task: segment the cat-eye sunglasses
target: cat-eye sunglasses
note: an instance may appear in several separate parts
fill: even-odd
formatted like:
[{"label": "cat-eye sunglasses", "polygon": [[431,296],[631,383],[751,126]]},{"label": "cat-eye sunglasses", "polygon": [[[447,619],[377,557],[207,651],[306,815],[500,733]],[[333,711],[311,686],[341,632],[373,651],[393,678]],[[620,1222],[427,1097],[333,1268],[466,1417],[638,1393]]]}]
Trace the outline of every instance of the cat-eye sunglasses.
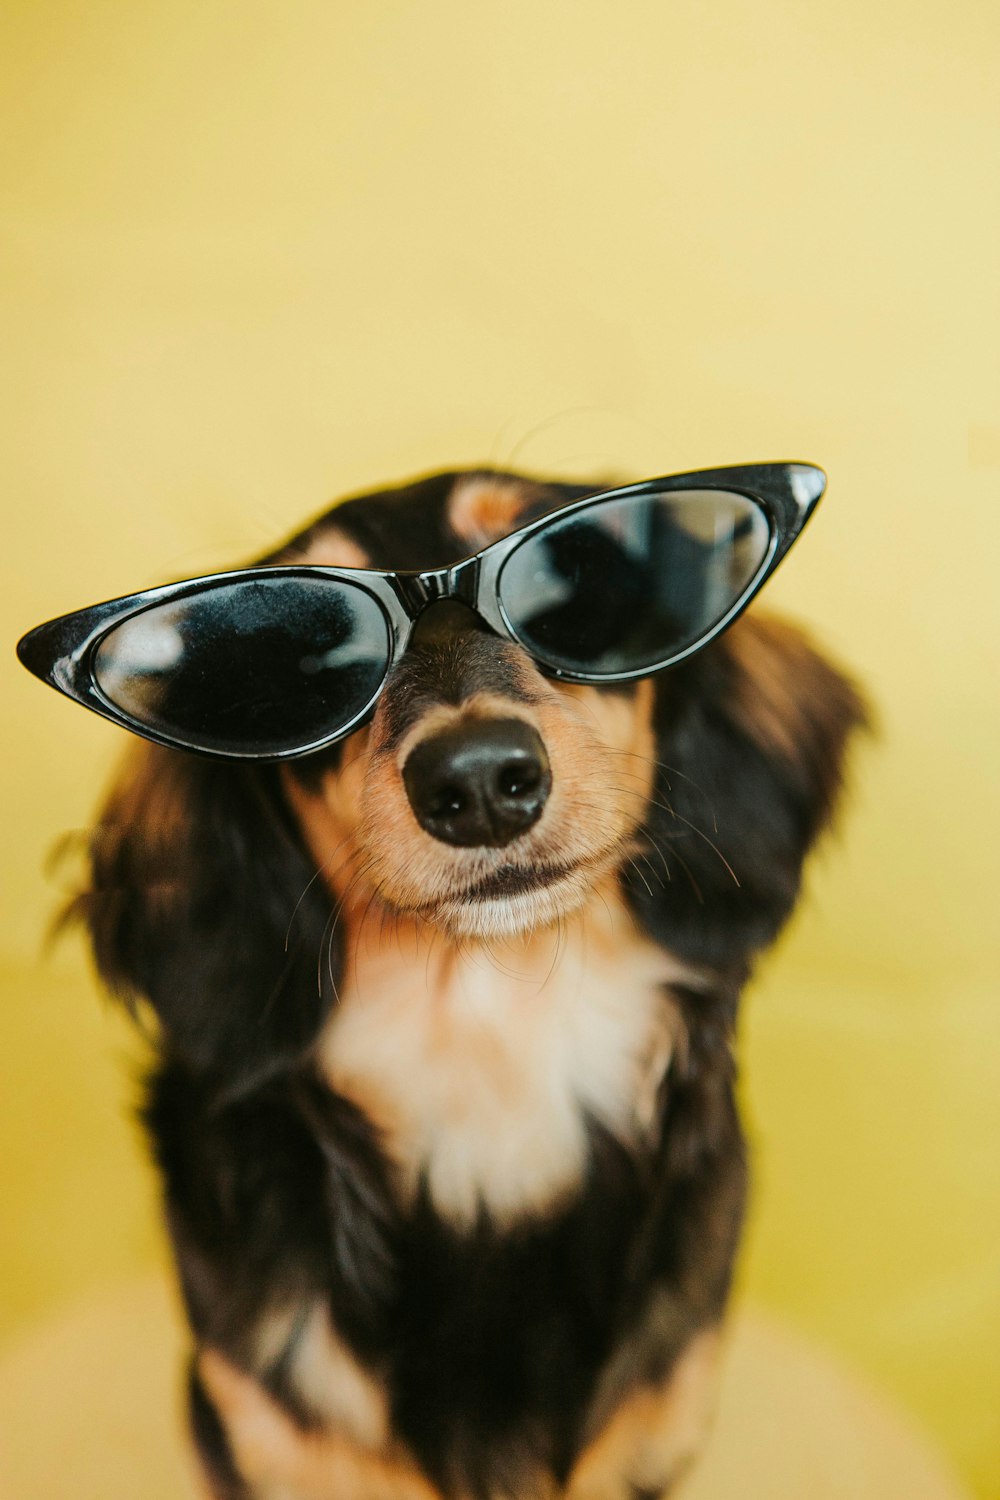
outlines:
[{"label": "cat-eye sunglasses", "polygon": [[163,585],[61,616],[30,631],[17,647],[27,669],[83,705],[153,742],[230,759],[282,760],[325,748],[360,727],[369,717],[423,610],[441,599],[457,599],[472,608],[497,635],[522,647],[547,676],[578,683],[621,683],[672,667],[709,643],[740,614],[789,550],[824,491],[825,477],[818,468],[800,463],[775,463],[692,472],[601,491],[550,511],[452,566],[417,572],[291,564],[251,567]]}]

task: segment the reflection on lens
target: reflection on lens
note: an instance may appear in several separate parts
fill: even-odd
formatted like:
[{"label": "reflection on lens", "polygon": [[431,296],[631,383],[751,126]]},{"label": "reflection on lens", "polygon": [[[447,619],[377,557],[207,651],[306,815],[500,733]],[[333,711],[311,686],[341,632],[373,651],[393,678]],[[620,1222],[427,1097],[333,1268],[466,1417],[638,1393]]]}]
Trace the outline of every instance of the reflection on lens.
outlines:
[{"label": "reflection on lens", "polygon": [[762,507],[747,497],[724,491],[694,490],[611,499],[551,524],[525,540],[507,559],[499,578],[499,599],[509,623],[524,646],[547,665],[570,672],[609,676],[650,669],[678,655],[707,635],[739,602],[769,553],[770,525]]},{"label": "reflection on lens", "polygon": [[380,604],[363,589],[351,583],[328,579],[278,576],[214,585],[200,593],[147,609],[111,631],[100,644],[95,661],[95,677],[105,697],[141,725],[199,748],[228,753],[278,754],[309,745],[347,725],[371,700],[383,680],[390,653],[390,635]]}]

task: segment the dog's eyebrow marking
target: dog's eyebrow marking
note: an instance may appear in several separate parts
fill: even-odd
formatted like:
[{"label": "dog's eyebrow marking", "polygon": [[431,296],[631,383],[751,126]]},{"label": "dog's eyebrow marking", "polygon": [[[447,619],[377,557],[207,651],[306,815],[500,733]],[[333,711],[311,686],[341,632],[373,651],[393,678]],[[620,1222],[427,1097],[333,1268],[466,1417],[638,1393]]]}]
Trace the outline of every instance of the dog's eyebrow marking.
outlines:
[{"label": "dog's eyebrow marking", "polygon": [[456,535],[473,548],[479,548],[509,533],[515,529],[531,499],[531,492],[523,482],[509,477],[490,475],[472,475],[457,481],[448,499],[447,508],[448,523]]},{"label": "dog's eyebrow marking", "polygon": [[304,538],[304,543],[294,544],[276,558],[275,562],[282,565],[300,564],[350,568],[367,568],[371,566],[371,561],[367,553],[356,541],[334,525],[321,526]]}]

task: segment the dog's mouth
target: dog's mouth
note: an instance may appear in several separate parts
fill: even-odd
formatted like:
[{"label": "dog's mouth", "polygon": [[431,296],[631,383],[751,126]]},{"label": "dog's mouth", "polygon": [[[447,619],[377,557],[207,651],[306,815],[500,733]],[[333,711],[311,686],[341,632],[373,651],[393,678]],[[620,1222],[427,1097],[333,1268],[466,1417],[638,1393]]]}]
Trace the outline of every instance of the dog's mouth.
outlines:
[{"label": "dog's mouth", "polygon": [[608,858],[535,864],[506,864],[466,885],[441,894],[437,900],[420,905],[419,915],[456,937],[471,938],[512,937],[550,927],[585,904],[596,882],[614,862]]},{"label": "dog's mouth", "polygon": [[571,862],[533,866],[525,865],[506,865],[492,872],[465,889],[457,899],[473,902],[495,900],[525,895],[555,884],[575,874],[579,868],[578,864]]}]

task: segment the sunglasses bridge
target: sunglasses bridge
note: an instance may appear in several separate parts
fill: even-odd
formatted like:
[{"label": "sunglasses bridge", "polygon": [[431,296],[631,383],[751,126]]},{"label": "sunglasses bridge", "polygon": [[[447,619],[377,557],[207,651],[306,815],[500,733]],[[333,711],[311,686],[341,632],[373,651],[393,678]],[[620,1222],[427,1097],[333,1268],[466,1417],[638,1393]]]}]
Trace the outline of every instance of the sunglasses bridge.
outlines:
[{"label": "sunglasses bridge", "polygon": [[457,600],[476,610],[478,596],[477,587],[480,568],[479,556],[473,556],[449,568],[412,572],[396,572],[393,576],[395,588],[410,617],[414,622],[430,605],[447,600]]}]

